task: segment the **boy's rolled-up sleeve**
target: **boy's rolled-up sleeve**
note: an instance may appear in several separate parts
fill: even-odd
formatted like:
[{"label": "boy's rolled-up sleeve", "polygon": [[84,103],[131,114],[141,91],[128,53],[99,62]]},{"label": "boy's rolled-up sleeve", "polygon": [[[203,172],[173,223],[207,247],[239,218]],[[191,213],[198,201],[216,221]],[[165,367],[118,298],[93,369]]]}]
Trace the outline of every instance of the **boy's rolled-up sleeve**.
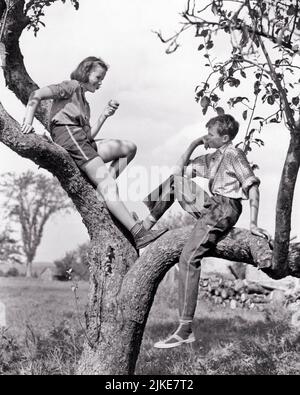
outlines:
[{"label": "boy's rolled-up sleeve", "polygon": [[231,162],[235,172],[237,178],[241,185],[243,191],[248,199],[249,193],[249,189],[254,185],[259,186],[260,182],[260,178],[256,177],[249,163],[245,154],[241,149],[237,149],[236,154],[231,158],[232,160]]},{"label": "boy's rolled-up sleeve", "polygon": [[70,98],[76,89],[79,85],[79,82],[75,80],[71,80],[69,81],[64,81],[58,84],[49,85],[48,87],[51,91],[53,96],[53,99],[57,100],[66,99]]}]

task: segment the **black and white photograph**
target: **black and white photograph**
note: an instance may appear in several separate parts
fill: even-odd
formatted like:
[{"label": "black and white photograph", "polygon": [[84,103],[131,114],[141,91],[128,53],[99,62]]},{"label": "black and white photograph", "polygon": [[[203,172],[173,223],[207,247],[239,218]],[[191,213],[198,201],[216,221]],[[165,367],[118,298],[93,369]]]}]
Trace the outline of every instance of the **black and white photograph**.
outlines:
[{"label": "black and white photograph", "polygon": [[0,376],[101,375],[99,387],[102,391],[155,392],[200,391],[200,376],[296,376],[300,374],[300,193],[298,176],[300,161],[300,0],[0,0]]}]

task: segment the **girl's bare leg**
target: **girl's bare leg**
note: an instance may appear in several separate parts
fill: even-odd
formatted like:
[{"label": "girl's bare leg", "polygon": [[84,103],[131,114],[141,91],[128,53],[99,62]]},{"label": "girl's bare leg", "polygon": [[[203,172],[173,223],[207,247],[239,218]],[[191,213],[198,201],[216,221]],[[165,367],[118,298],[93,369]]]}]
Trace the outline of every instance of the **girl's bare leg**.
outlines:
[{"label": "girl's bare leg", "polygon": [[100,156],[91,160],[82,166],[81,169],[86,173],[89,178],[97,187],[97,191],[100,195],[105,201],[108,208],[113,215],[130,231],[136,223],[129,212],[124,204],[120,199],[117,185],[115,180],[114,180],[101,157]]},{"label": "girl's bare leg", "polygon": [[104,163],[112,162],[109,168],[109,172],[114,179],[116,179],[131,161],[135,156],[137,149],[136,145],[130,141],[124,140],[119,140],[111,139],[109,140],[96,140],[98,154],[102,159]]}]

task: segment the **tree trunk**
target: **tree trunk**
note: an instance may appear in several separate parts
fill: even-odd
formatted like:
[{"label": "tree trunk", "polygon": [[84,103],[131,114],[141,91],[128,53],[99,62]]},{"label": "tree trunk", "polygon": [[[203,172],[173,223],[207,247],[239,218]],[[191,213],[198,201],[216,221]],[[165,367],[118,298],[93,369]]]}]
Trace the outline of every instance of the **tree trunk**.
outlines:
[{"label": "tree trunk", "polygon": [[[179,259],[180,253],[192,230],[192,226],[168,232],[157,241],[148,247],[139,259],[132,265],[121,283],[121,287],[110,302],[115,308],[115,314],[110,316],[110,320],[105,320],[104,327],[102,322],[100,335],[96,344],[86,344],[83,352],[77,374],[133,374],[134,372],[143,336],[144,330],[157,288],[166,273]],[[278,278],[278,273],[268,266],[272,258],[272,253],[266,240],[255,236],[245,229],[233,228],[230,233],[219,242],[215,249],[211,252],[211,256],[238,262],[244,262],[259,268],[271,277]],[[283,277],[290,275],[300,278],[300,243],[293,243],[290,248],[288,263],[285,274],[282,273]],[[97,295],[94,289],[92,295]]]},{"label": "tree trunk", "polygon": [[33,264],[32,260],[27,260],[26,265],[26,275],[25,273],[26,278],[31,278],[33,277],[32,262]]},{"label": "tree trunk", "polygon": [[130,244],[126,246],[120,233],[116,234],[113,226],[110,231],[106,233],[99,232],[99,238],[95,237],[92,241],[89,260],[90,264],[90,286],[89,303],[86,315],[87,332],[86,330],[87,339],[78,369],[78,374],[118,374],[127,373],[129,369],[127,354],[124,350],[122,345],[123,323],[124,325],[123,313],[118,301],[119,292],[121,288],[123,279],[130,266],[137,259],[137,254]]},{"label": "tree trunk", "polygon": [[276,224],[273,260],[273,267],[277,272],[279,277],[282,277],[281,272],[286,273],[286,266],[288,262],[287,258],[289,250],[289,243],[291,227],[291,216],[293,204],[294,191],[300,164],[300,139],[299,135],[300,131],[299,129],[292,135],[288,151],[283,169],[277,198],[276,215]]}]

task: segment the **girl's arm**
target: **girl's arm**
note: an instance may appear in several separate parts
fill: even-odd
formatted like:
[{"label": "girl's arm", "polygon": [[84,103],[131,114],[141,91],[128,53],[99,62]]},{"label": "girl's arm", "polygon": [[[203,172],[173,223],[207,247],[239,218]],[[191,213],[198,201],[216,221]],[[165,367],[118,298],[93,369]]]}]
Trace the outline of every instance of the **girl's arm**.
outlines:
[{"label": "girl's arm", "polygon": [[118,108],[119,107],[119,103],[115,101],[111,100],[105,108],[103,112],[100,116],[97,122],[91,129],[91,137],[95,139],[100,130],[107,118],[113,115]]},{"label": "girl's arm", "polygon": [[29,133],[34,131],[33,130],[32,124],[36,110],[41,100],[52,99],[53,97],[52,91],[48,87],[44,87],[36,90],[31,93],[26,109],[26,110],[21,129],[24,134],[25,134]]}]

